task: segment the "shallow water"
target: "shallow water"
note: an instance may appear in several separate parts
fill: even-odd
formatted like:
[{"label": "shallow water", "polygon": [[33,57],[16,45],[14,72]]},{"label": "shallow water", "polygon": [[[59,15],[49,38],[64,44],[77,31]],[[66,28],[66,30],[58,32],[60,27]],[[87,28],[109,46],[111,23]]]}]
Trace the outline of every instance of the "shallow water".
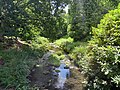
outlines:
[{"label": "shallow water", "polygon": [[66,65],[64,63],[60,63],[62,64],[57,68],[55,69],[61,71],[59,72],[58,73],[58,78],[55,84],[55,87],[59,89],[63,89],[64,87],[64,86],[66,79],[70,77],[70,70],[69,69],[65,69]]}]

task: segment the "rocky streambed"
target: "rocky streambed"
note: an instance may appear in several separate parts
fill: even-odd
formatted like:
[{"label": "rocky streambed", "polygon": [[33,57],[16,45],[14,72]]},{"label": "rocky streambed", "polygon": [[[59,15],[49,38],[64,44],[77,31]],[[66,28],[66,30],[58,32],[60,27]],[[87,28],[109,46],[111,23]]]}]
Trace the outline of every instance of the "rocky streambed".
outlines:
[{"label": "rocky streambed", "polygon": [[63,60],[61,60],[60,66],[57,67],[51,64],[47,61],[49,57],[49,56],[53,53],[49,52],[44,55],[43,56],[35,66],[31,72],[30,76],[31,86],[37,88],[36,90],[84,90],[84,86],[82,82],[84,81],[84,75],[80,72],[79,68],[78,68],[72,64],[71,63],[69,59],[67,58]]}]

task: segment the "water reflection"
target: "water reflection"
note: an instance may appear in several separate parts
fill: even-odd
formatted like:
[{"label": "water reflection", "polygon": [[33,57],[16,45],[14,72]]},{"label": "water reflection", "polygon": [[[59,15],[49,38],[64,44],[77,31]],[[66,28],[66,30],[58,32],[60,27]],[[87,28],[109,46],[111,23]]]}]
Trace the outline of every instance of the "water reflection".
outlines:
[{"label": "water reflection", "polygon": [[60,71],[58,74],[58,78],[56,84],[55,82],[55,87],[61,89],[63,89],[64,85],[65,82],[68,77],[70,77],[70,70],[69,69],[65,69],[66,65],[63,63],[60,64],[62,65],[58,66],[60,67],[55,69]]}]

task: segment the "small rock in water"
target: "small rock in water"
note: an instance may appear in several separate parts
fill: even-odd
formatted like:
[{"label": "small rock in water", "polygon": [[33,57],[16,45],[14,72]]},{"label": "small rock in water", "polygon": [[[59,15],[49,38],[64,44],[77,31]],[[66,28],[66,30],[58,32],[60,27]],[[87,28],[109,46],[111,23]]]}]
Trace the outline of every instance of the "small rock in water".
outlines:
[{"label": "small rock in water", "polygon": [[69,69],[69,67],[67,66],[65,67],[63,68],[65,69]]},{"label": "small rock in water", "polygon": [[59,73],[61,71],[59,70],[55,70],[55,72]]},{"label": "small rock in water", "polygon": [[47,75],[51,72],[47,71],[44,71],[43,74],[45,75]]}]

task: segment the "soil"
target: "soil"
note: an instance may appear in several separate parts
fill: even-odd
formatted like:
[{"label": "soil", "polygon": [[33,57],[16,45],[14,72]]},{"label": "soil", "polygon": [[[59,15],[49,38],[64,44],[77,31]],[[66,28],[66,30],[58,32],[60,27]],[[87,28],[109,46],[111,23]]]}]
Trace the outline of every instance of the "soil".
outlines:
[{"label": "soil", "polygon": [[45,90],[47,89],[51,90],[48,88],[52,87],[52,85],[54,81],[54,80],[53,76],[51,72],[52,72],[52,68],[54,67],[51,66],[45,66],[41,67],[37,67],[33,69],[35,69],[31,74],[31,79],[30,77],[31,83],[31,85],[35,87],[37,87],[41,90]]},{"label": "soil", "polygon": [[79,69],[72,68],[74,69],[70,69],[71,73],[71,74],[70,78],[68,78],[65,84],[64,90],[84,90],[84,84],[81,82],[83,82],[85,78],[83,74],[81,74],[81,72],[79,70]]},{"label": "soil", "polygon": [[55,67],[52,65],[47,61],[49,56],[52,54],[49,52],[44,55],[43,56],[39,61],[37,65],[35,65],[31,72],[30,76],[29,77],[29,78],[31,82],[32,83],[30,83],[32,87],[37,87],[38,89],[36,90],[55,90],[54,86],[53,86],[55,81],[57,78],[57,76],[53,76],[53,71]]}]

